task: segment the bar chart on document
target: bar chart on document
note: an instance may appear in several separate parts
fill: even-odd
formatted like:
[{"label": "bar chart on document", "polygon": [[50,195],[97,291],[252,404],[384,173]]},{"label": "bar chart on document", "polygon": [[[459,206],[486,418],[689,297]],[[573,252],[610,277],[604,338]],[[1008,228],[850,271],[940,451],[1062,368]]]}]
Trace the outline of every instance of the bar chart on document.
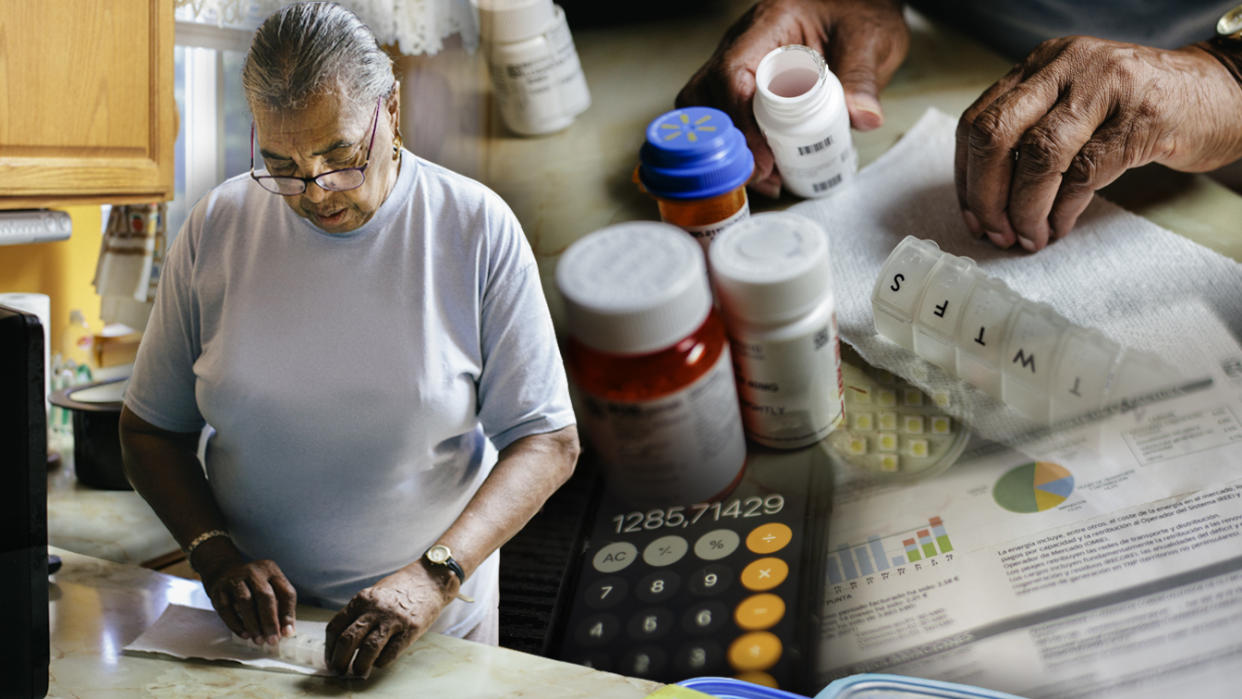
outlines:
[{"label": "bar chart on document", "polygon": [[869,536],[863,541],[855,542],[832,549],[827,556],[827,578],[830,585],[844,587],[883,582],[893,577],[901,577],[914,570],[921,570],[926,566],[937,567],[951,562],[954,558],[952,541],[941,517],[933,516],[924,522],[907,530]]}]

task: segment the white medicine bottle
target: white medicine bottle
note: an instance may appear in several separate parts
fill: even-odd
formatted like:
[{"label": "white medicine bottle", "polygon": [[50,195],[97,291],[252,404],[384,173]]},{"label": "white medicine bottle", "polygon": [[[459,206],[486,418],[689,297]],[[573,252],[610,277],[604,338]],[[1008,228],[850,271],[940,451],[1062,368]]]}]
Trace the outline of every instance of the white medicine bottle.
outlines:
[{"label": "white medicine bottle", "polygon": [[786,211],[756,214],[728,228],[715,239],[709,250],[711,276],[721,305],[732,351],[743,423],[750,438],[768,447],[791,449],[809,445],[826,437],[843,419],[843,387],[827,234],[815,221]]},{"label": "white medicine bottle", "polygon": [[827,67],[820,53],[803,45],[786,45],[769,52],[760,62],[755,73],[756,91],[753,101],[755,119],[771,150],[784,187],[803,198],[821,197],[834,193],[851,179],[857,166],[857,157],[851,141],[849,119],[842,85]]},{"label": "white medicine bottle", "polygon": [[521,135],[543,135],[564,129],[590,105],[590,94],[563,10],[551,0],[473,0],[478,12],[481,41],[502,120],[509,129]]}]

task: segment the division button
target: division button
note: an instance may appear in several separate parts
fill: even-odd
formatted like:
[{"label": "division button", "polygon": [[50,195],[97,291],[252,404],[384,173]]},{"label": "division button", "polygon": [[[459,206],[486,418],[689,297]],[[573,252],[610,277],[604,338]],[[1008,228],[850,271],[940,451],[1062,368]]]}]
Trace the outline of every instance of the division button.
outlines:
[{"label": "division button", "polygon": [[752,631],[771,628],[783,618],[786,607],[783,598],[771,593],[760,593],[743,600],[737,607],[734,614],[735,621],[739,627],[745,630]]},{"label": "division button", "polygon": [[709,561],[718,560],[728,556],[736,550],[740,542],[740,536],[735,532],[728,529],[717,529],[704,534],[695,542],[694,553],[698,558]]},{"label": "division button", "polygon": [[640,580],[635,587],[635,596],[640,600],[647,603],[657,603],[669,599],[678,591],[680,584],[680,576],[670,570],[652,572]]},{"label": "division button", "polygon": [[638,556],[638,548],[628,542],[614,542],[606,545],[597,551],[592,561],[594,569],[601,573],[614,573],[624,569],[637,560]]},{"label": "division button", "polygon": [[740,576],[743,586],[750,590],[757,591],[765,591],[770,590],[781,584],[787,578],[789,570],[788,564],[781,559],[773,557],[766,557],[755,560],[745,567]]},{"label": "division button", "polygon": [[585,603],[593,609],[605,609],[613,607],[623,601],[628,593],[628,583],[622,578],[618,576],[610,576],[598,580],[588,585],[583,592]]},{"label": "division button", "polygon": [[767,631],[755,631],[743,635],[734,640],[727,652],[727,658],[731,666],[739,672],[760,671],[769,669],[779,661],[783,649],[780,641],[776,635]]},{"label": "division button", "polygon": [[757,554],[769,554],[777,551],[789,544],[792,538],[792,531],[789,526],[779,522],[770,522],[757,527],[749,533],[746,539],[746,545],[749,550]]},{"label": "division button", "polygon": [[581,622],[575,631],[575,639],[584,646],[598,646],[606,644],[616,636],[621,625],[618,620],[613,614],[597,614],[588,617]]},{"label": "division button", "polygon": [[688,542],[682,537],[674,535],[670,535],[656,539],[646,546],[643,551],[643,561],[653,567],[663,567],[675,563],[685,555],[689,548]]},{"label": "division button", "polygon": [[691,593],[698,596],[708,596],[720,594],[729,588],[735,574],[733,570],[722,564],[711,564],[695,572],[689,579],[688,586]]}]

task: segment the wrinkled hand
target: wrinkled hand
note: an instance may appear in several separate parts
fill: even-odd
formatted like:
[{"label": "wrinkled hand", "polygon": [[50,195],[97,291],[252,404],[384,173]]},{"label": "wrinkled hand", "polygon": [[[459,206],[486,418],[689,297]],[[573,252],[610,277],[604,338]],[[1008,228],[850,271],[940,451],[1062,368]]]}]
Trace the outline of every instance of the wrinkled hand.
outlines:
[{"label": "wrinkled hand", "polygon": [[297,593],[277,564],[270,560],[248,561],[228,543],[229,551],[224,551],[210,557],[201,556],[198,568],[206,591],[218,614],[232,632],[253,642],[277,644],[281,636],[291,636],[294,630]]},{"label": "wrinkled hand", "polygon": [[350,674],[364,678],[369,676],[373,667],[383,667],[393,660],[428,629],[446,605],[455,597],[459,583],[450,573],[445,579],[434,576],[420,564],[416,563],[382,579],[374,585],[359,592],[327,625],[325,659],[330,669],[341,675]]},{"label": "wrinkled hand", "polygon": [[730,27],[711,58],[691,78],[676,97],[676,106],[708,105],[725,111],[745,136],[756,162],[749,186],[773,198],[780,194],[780,175],[775,172],[773,156],[754,119],[752,101],[755,91],[755,71],[763,56],[782,45],[802,44],[820,51],[843,86],[851,122],[856,129],[867,130],[880,126],[883,120],[878,95],[907,54],[910,36],[902,15],[901,2],[889,0],[761,0]]},{"label": "wrinkled hand", "polygon": [[996,245],[1006,249],[1016,242],[1029,251],[1041,250],[1051,239],[1062,237],[1071,229],[1097,190],[1113,181],[1129,168],[1154,162],[1183,171],[1203,171],[1222,166],[1242,156],[1242,88],[1217,60],[1198,47],[1163,50],[1087,37],[1069,37],[1044,42],[965,111],[959,121],[956,134],[955,181],[965,223],[975,236],[987,235]]}]

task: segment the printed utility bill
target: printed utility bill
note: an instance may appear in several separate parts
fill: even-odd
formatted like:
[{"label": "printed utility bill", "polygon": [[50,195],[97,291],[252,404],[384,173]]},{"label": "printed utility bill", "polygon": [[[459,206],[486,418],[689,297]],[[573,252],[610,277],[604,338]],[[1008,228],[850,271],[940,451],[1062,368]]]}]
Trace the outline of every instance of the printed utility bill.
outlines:
[{"label": "printed utility bill", "polygon": [[817,669],[821,683],[853,673],[882,671],[973,684],[1029,697],[1166,697],[1176,691],[1200,697],[1233,697],[1242,670],[1242,464],[1242,347],[1218,324],[1212,346],[1229,350],[1213,352],[1202,378],[1072,427],[1038,433],[1012,444],[974,441],[954,466],[937,477],[909,483],[838,482],[830,527]]}]

